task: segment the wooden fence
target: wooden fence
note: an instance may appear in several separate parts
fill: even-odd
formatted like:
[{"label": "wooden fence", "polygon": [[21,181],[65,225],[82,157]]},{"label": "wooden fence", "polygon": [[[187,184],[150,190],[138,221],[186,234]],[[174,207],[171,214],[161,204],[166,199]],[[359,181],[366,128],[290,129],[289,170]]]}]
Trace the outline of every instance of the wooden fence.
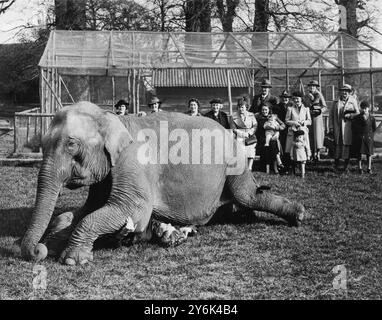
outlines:
[{"label": "wooden fence", "polygon": [[40,112],[40,108],[35,108],[20,112],[16,112],[14,115],[14,154],[25,154],[41,153],[41,137],[45,133],[54,114],[44,114]]}]

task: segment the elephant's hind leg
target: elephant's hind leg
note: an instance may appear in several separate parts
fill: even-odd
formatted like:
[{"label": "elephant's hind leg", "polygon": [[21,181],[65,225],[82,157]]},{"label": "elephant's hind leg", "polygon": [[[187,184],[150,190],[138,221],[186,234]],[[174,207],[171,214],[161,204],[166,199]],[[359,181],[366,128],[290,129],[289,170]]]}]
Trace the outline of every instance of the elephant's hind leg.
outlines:
[{"label": "elephant's hind leg", "polygon": [[233,196],[234,201],[239,205],[253,210],[269,212],[278,216],[284,219],[294,226],[299,226],[305,215],[305,210],[302,204],[297,203],[280,196],[275,195],[264,190],[265,188],[258,186],[251,172],[247,171],[238,176],[229,176],[227,179],[227,185]]}]

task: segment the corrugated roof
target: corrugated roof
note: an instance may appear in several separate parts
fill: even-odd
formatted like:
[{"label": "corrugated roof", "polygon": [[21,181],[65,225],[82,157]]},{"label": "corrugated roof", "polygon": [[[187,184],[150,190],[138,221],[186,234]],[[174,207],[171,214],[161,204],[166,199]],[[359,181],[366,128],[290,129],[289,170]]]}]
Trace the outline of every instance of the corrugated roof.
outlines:
[{"label": "corrugated roof", "polygon": [[[155,69],[153,75],[153,83],[154,87],[228,87],[227,69],[185,68],[187,69]],[[251,87],[252,84],[250,71],[245,69],[230,69],[229,72],[231,87]]]}]

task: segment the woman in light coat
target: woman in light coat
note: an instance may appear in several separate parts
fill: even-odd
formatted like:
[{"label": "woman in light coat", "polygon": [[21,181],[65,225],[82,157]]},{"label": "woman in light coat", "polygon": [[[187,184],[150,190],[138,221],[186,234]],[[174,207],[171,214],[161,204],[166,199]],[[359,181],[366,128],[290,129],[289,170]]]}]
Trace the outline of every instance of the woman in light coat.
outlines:
[{"label": "woman in light coat", "polygon": [[299,130],[303,130],[305,132],[304,137],[305,144],[307,149],[308,160],[311,156],[311,150],[309,140],[309,131],[308,126],[310,126],[312,122],[309,108],[305,107],[301,100],[303,96],[301,92],[294,92],[293,95],[293,106],[288,108],[285,121],[286,125],[288,126],[288,130],[286,143],[285,152],[290,154],[294,138],[294,132]]},{"label": "woman in light coat", "polygon": [[257,122],[254,114],[248,111],[248,106],[247,102],[245,98],[241,98],[238,100],[237,107],[238,111],[232,114],[231,127],[238,141],[244,144],[245,146],[245,150],[247,161],[247,169],[252,171],[252,167],[256,151],[256,142],[249,145],[245,145],[245,142],[246,138],[253,137],[255,140],[255,134],[257,127]]},{"label": "woman in light coat", "polygon": [[319,90],[319,84],[317,80],[313,80],[308,83],[309,92],[306,97],[305,102],[306,106],[310,109],[312,120],[312,125],[310,135],[310,139],[311,147],[313,154],[314,161],[318,161],[320,157],[320,151],[324,146],[324,137],[325,133],[324,130],[323,113],[327,110],[327,106],[324,98],[322,94]]},{"label": "woman in light coat", "polygon": [[360,113],[357,101],[354,97],[350,95],[352,88],[350,85],[346,84],[340,89],[340,98],[333,106],[330,111],[329,118],[329,130],[334,135],[335,151],[335,166],[338,170],[340,158],[345,160],[344,167],[345,172],[347,172],[350,158],[350,148],[352,144],[352,119]]}]

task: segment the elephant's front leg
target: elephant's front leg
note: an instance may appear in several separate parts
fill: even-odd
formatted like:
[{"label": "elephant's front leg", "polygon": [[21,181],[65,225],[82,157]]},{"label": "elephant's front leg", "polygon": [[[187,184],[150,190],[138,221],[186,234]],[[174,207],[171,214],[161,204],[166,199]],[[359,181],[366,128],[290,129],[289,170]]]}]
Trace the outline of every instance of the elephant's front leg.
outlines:
[{"label": "elephant's front leg", "polygon": [[66,212],[59,215],[55,218],[50,226],[49,232],[45,238],[44,243],[48,249],[48,254],[51,256],[59,256],[67,244],[69,239],[77,224],[88,214],[104,206],[110,194],[111,182],[110,174],[102,181],[94,185],[90,186],[87,199],[83,207],[74,212]]},{"label": "elephant's front leg", "polygon": [[135,228],[134,232],[142,232],[148,224],[151,214],[151,209],[146,205],[144,209],[140,205],[140,210],[134,212],[135,214],[129,214],[130,210],[123,210],[120,206],[106,205],[83,218],[78,224],[70,237],[68,245],[61,255],[60,262],[68,265],[83,264],[93,260],[93,255],[92,251],[94,242],[99,236],[116,232],[125,226],[127,221],[132,221]]}]

